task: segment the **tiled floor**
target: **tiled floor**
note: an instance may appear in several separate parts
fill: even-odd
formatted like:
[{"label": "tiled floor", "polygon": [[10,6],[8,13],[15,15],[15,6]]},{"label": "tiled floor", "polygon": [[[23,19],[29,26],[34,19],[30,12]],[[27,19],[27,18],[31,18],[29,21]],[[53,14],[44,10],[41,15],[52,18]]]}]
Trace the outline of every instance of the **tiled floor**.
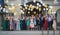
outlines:
[{"label": "tiled floor", "polygon": [[[52,31],[0,31],[0,35],[59,35],[59,31],[54,31],[56,32]],[[43,32],[43,33],[42,34],[42,32]]]}]

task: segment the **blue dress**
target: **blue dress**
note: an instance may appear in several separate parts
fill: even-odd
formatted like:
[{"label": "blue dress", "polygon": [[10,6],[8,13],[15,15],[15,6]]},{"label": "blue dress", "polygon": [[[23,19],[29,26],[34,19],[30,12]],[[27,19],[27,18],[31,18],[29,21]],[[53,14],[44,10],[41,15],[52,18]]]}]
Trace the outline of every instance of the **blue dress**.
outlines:
[{"label": "blue dress", "polygon": [[30,26],[30,19],[27,19],[26,21],[26,25],[29,26]]},{"label": "blue dress", "polygon": [[36,20],[33,20],[34,24],[35,26],[36,24]]},{"label": "blue dress", "polygon": [[20,30],[22,30],[22,23],[23,25],[22,19],[20,19]]}]

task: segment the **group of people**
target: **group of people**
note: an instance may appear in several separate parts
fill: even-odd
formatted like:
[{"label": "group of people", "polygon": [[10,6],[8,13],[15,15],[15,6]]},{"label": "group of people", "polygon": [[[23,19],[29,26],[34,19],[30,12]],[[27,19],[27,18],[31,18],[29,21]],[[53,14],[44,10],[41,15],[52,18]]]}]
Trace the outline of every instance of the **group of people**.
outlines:
[{"label": "group of people", "polygon": [[14,31],[18,30],[16,31],[25,30],[54,30],[52,29],[56,30],[56,21],[54,17],[55,16],[49,15],[44,15],[41,14],[37,15],[25,16],[24,15],[20,17],[15,18],[14,16],[11,16],[7,18],[6,17],[5,15],[5,19],[3,25],[3,30],[7,31],[11,30]]}]

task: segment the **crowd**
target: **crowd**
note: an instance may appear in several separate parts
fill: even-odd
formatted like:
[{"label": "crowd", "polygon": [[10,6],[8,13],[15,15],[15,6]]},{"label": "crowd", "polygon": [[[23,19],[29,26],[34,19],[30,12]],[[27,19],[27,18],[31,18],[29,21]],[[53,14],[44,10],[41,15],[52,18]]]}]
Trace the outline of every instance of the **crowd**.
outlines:
[{"label": "crowd", "polygon": [[16,19],[14,16],[9,16],[7,19],[6,15],[4,19],[3,30],[6,31],[12,31],[10,30],[14,31],[27,30],[54,30],[52,29],[56,30],[56,21],[54,16],[50,15],[42,15],[41,14],[37,15],[26,16],[22,15],[20,18],[19,15]]}]

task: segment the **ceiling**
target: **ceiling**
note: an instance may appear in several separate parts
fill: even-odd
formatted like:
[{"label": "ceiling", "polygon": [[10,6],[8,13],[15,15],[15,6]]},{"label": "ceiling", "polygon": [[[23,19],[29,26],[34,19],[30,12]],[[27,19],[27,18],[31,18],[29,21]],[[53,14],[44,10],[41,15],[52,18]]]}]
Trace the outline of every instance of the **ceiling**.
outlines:
[{"label": "ceiling", "polygon": [[41,0],[44,1],[55,1],[53,0]]}]

